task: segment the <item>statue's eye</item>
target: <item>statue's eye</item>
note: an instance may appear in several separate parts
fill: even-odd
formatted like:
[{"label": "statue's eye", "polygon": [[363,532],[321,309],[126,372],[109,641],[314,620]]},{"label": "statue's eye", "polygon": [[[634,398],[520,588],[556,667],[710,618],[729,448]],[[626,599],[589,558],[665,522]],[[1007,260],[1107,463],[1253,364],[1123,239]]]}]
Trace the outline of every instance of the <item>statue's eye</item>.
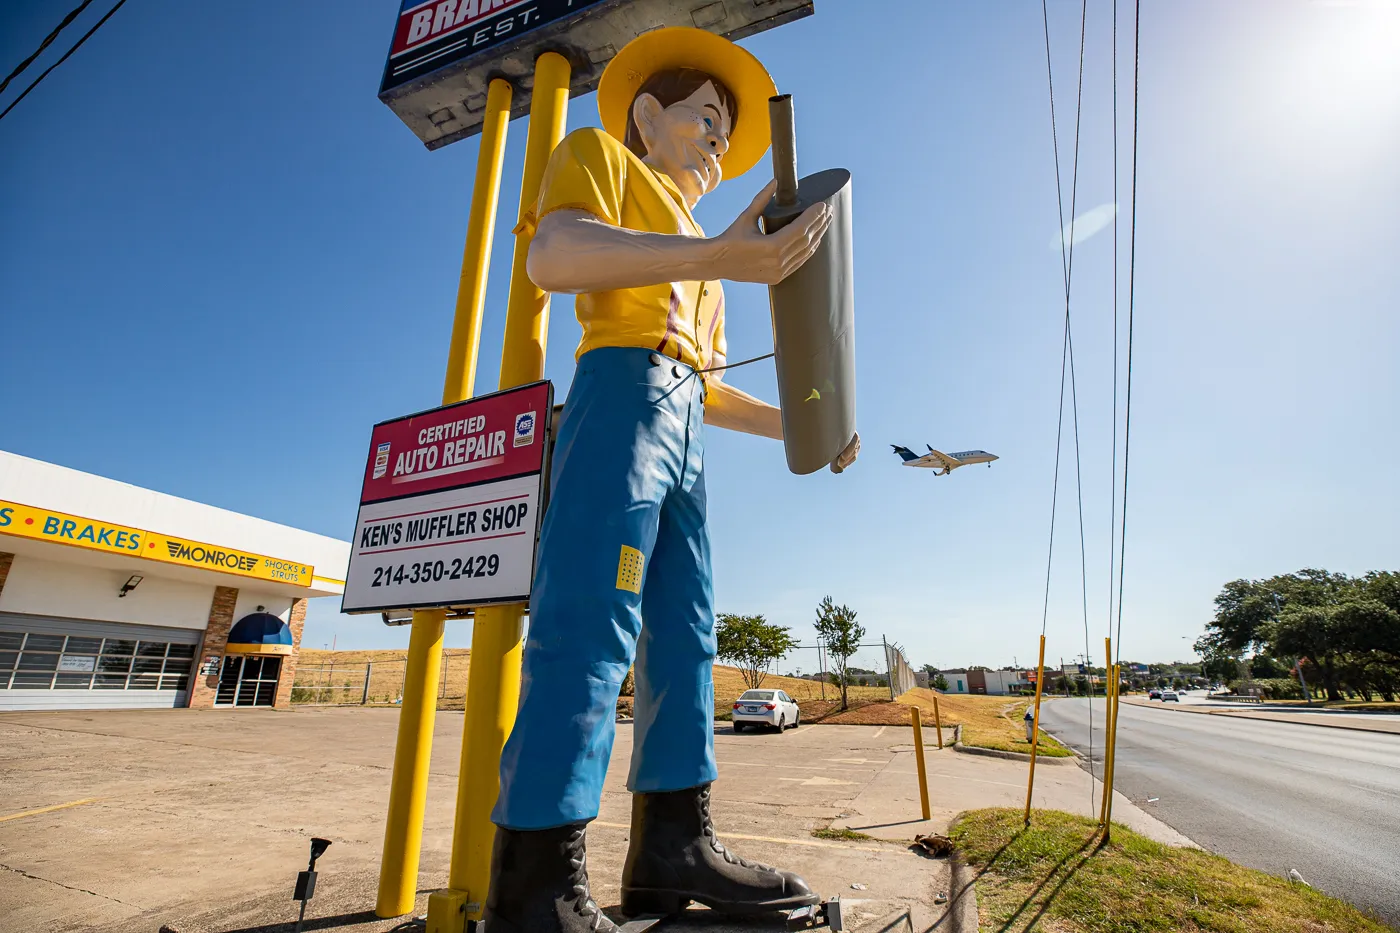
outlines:
[{"label": "statue's eye", "polygon": [[707,129],[712,129],[714,125],[712,119],[708,117],[704,117],[704,122]]}]

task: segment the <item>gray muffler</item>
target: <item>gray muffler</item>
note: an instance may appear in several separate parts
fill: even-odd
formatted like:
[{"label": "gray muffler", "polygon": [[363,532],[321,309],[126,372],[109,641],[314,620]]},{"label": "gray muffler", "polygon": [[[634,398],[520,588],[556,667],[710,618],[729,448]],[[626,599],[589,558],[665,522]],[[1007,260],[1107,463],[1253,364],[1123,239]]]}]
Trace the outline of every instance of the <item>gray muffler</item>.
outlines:
[{"label": "gray muffler", "polygon": [[833,463],[855,434],[854,308],[851,197],[851,174],[845,169],[829,169],[797,180],[795,134],[791,94],[770,98],[773,167],[778,189],[763,213],[764,233],[773,234],[814,204],[825,201],[835,214],[818,250],[798,270],[770,289],[776,366],[786,457],[791,472],[806,475]]}]

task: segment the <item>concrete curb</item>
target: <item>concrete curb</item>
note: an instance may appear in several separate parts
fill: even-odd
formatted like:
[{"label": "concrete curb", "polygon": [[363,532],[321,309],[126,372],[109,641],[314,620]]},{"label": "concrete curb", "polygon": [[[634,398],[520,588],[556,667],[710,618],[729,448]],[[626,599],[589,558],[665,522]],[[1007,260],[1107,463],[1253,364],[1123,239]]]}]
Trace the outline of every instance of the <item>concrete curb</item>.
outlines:
[{"label": "concrete curb", "polygon": [[[954,750],[960,753],[1005,759],[1030,763],[1031,758],[1030,754],[965,745],[961,740],[961,723],[955,729],[955,739],[953,745]],[[1077,755],[1073,753],[1068,756],[1058,756],[1036,755],[1037,764],[1077,764]]]},{"label": "concrete curb", "polygon": [[[1376,724],[1359,723],[1354,725],[1330,721],[1310,721],[1303,719],[1278,717],[1300,715],[1276,710],[1252,708],[1220,708],[1202,709],[1189,706],[1160,704],[1153,705],[1150,700],[1128,700],[1131,705],[1148,708],[1169,710],[1199,715],[1214,715],[1258,721],[1272,722],[1382,734],[1399,735],[1394,729],[1378,728]],[[1325,713],[1321,715],[1347,715],[1344,713]],[[1320,715],[1304,713],[1304,717]]]},{"label": "concrete curb", "polygon": [[950,869],[950,881],[949,902],[944,916],[933,927],[949,933],[979,933],[980,921],[975,884],[975,874],[963,860],[958,852],[954,851],[949,857]]}]

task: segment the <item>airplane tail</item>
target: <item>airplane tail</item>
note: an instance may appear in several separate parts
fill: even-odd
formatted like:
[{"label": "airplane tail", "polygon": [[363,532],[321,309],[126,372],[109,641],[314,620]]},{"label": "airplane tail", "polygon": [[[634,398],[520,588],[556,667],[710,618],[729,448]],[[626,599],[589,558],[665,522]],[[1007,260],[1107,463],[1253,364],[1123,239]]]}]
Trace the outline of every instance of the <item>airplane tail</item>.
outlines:
[{"label": "airplane tail", "polygon": [[918,455],[909,450],[908,448],[896,445],[891,445],[892,449],[900,456],[902,460],[906,462],[918,459]]}]

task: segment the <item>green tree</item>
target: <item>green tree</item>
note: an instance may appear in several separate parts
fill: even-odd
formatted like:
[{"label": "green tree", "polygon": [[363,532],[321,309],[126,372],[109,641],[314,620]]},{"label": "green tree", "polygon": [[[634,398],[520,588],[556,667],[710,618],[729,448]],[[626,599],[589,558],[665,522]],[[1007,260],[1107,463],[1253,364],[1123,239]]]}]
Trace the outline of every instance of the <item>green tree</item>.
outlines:
[{"label": "green tree", "polygon": [[946,692],[949,688],[948,682],[945,676],[941,672],[936,674],[936,675],[931,682],[931,685],[938,690]]},{"label": "green tree", "polygon": [[735,664],[740,669],[745,683],[749,689],[759,688],[767,673],[768,667],[796,646],[797,642],[791,635],[789,628],[770,623],[761,615],[743,616],[732,614],[720,614],[716,620],[717,657]]},{"label": "green tree", "polygon": [[857,612],[844,605],[836,606],[830,596],[826,596],[817,609],[817,617],[814,625],[819,640],[827,651],[841,688],[841,710],[848,710],[848,694],[849,678],[847,674],[848,660],[858,649],[866,633],[864,627],[857,622]]},{"label": "green tree", "polygon": [[1329,702],[1342,700],[1338,668],[1345,647],[1343,635],[1335,623],[1335,613],[1330,607],[1302,606],[1284,611],[1262,631],[1275,650],[1283,654],[1297,657],[1306,656],[1319,667]]}]

